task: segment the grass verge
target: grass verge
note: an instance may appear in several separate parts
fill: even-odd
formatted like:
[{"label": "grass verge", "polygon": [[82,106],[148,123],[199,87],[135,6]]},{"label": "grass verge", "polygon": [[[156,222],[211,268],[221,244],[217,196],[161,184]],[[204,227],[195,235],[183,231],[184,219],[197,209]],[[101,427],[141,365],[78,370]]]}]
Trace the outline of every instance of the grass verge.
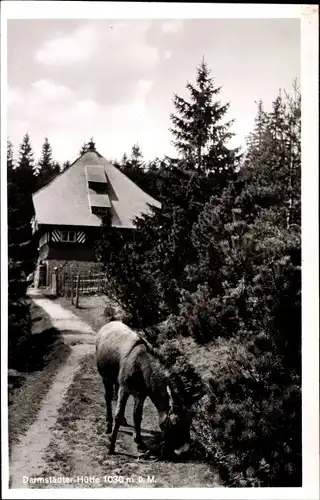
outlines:
[{"label": "grass verge", "polygon": [[85,322],[89,324],[96,332],[107,322],[105,314],[105,309],[109,306],[111,302],[106,295],[93,295],[91,296],[81,296],[79,302],[79,306],[77,309],[71,302],[71,298],[59,297],[54,299],[56,303],[60,304],[61,306],[75,314],[81,319]]}]

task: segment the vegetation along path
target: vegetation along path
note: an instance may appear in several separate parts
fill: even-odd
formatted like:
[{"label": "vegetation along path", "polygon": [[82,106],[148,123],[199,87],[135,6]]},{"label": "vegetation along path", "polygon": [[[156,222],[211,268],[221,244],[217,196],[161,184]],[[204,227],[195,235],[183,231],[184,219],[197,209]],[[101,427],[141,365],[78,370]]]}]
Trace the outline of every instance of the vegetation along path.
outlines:
[{"label": "vegetation along path", "polygon": [[[205,462],[196,459],[182,463],[164,461],[138,460],[139,456],[133,440],[133,428],[132,424],[133,402],[130,397],[127,405],[126,416],[129,426],[121,428],[114,456],[108,456],[107,449],[109,438],[105,433],[105,408],[103,386],[95,366],[95,332],[89,325],[73,313],[55,302],[33,292],[32,298],[37,305],[50,315],[53,327],[63,332],[64,340],[71,348],[71,353],[52,381],[51,387],[43,399],[36,419],[17,443],[12,446],[10,460],[10,488],[32,488],[137,487],[220,487],[217,476]],[[145,439],[152,435],[152,431],[157,430],[157,415],[151,403],[147,400],[145,406],[142,427]]]}]

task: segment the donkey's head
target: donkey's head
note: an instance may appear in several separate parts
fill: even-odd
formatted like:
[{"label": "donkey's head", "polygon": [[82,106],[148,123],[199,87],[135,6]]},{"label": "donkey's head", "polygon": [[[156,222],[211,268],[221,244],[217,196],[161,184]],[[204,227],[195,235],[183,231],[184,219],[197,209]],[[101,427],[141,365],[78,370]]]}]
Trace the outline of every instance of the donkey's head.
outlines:
[{"label": "donkey's head", "polygon": [[203,394],[199,395],[191,404],[185,404],[175,391],[171,384],[168,384],[167,389],[169,400],[169,410],[165,418],[160,424],[161,432],[162,430],[164,440],[169,448],[178,456],[188,452],[190,445],[190,432],[192,421],[194,414],[192,404],[201,398]]}]

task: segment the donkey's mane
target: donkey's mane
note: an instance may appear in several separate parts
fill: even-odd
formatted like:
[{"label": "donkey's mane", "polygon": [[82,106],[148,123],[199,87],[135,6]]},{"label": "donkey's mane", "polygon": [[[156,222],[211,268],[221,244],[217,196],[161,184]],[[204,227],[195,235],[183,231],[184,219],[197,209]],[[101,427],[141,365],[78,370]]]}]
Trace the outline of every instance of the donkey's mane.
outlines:
[{"label": "donkey's mane", "polygon": [[149,353],[150,353],[160,362],[164,369],[166,366],[166,362],[164,356],[160,353],[158,349],[153,346],[146,338],[143,331],[139,330],[137,333],[141,340],[145,345]]},{"label": "donkey's mane", "polygon": [[[169,363],[165,356],[161,352],[159,347],[153,347],[145,337],[144,332],[140,330],[137,333],[149,351],[159,362],[166,375],[171,392],[177,402],[178,400],[181,405],[187,404],[191,405],[192,402],[200,399],[206,392],[206,388],[200,376],[196,372],[194,376],[196,378],[191,382],[189,378],[173,365]],[[191,383],[192,385],[196,383],[196,387],[186,387]],[[190,402],[186,403],[188,399]]]}]

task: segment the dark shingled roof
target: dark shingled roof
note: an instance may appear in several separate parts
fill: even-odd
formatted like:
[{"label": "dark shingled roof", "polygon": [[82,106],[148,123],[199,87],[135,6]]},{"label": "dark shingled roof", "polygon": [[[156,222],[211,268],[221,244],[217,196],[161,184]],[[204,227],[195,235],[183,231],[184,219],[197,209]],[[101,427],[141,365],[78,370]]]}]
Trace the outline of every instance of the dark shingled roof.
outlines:
[{"label": "dark shingled roof", "polygon": [[91,212],[90,202],[93,192],[88,186],[86,168],[94,165],[103,166],[106,175],[107,185],[107,193],[110,202],[111,222],[113,227],[135,228],[133,221],[136,217],[149,212],[149,204],[160,208],[161,204],[142,190],[118,169],[109,162],[98,153],[94,151],[85,153],[81,157],[46,186],[33,194],[33,201],[35,212],[35,220],[38,225],[44,224],[49,225],[88,226],[95,227],[101,226],[101,218]]}]

